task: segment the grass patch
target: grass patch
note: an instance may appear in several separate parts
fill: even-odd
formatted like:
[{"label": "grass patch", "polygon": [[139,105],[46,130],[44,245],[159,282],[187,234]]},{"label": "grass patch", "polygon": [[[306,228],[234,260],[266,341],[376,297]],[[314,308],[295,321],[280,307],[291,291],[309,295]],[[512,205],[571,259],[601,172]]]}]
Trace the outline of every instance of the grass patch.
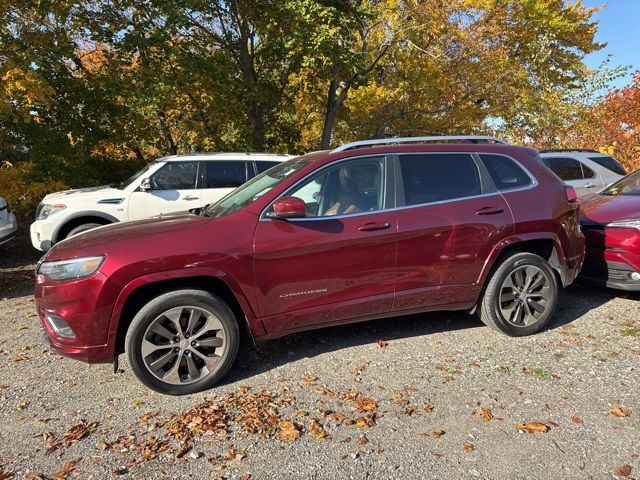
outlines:
[{"label": "grass patch", "polygon": [[628,322],[624,324],[623,325],[621,329],[622,336],[640,337],[640,322]]}]

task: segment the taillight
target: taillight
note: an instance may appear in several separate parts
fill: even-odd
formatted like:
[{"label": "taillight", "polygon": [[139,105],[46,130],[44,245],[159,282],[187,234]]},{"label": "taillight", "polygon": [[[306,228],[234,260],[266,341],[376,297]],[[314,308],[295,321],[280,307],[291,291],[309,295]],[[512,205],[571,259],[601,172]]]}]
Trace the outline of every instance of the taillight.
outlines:
[{"label": "taillight", "polygon": [[566,185],[564,187],[566,196],[569,203],[576,203],[578,198],[575,190],[572,186]]}]

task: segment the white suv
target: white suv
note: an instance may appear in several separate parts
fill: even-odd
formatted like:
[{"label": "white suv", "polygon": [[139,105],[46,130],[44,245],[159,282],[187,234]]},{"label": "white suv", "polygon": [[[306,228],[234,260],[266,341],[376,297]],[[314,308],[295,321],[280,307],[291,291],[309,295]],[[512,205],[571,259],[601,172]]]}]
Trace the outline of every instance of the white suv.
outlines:
[{"label": "white suv", "polygon": [[0,245],[6,243],[12,239],[16,234],[17,228],[17,224],[15,216],[13,213],[11,213],[9,205],[3,197],[0,197]]},{"label": "white suv", "polygon": [[567,184],[574,188],[579,197],[590,193],[596,193],[623,177],[627,173],[623,166],[611,156],[594,150],[582,149],[552,149],[540,151],[543,162],[559,177]]},{"label": "white suv", "polygon": [[126,181],[119,184],[65,191],[47,195],[37,209],[36,220],[31,226],[31,241],[36,249],[46,251],[54,244],[66,238],[99,226],[117,222],[137,219],[198,208],[218,200],[248,180],[290,157],[282,155],[231,153],[212,153],[208,154],[186,154],[159,158],[142,169]]}]

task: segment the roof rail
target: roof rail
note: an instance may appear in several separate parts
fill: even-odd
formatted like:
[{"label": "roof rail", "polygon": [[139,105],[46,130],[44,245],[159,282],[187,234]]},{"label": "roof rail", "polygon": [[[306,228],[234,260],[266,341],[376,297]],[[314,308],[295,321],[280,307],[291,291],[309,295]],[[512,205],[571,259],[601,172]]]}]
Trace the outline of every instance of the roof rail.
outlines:
[{"label": "roof rail", "polygon": [[557,149],[545,149],[539,150],[539,153],[565,152],[581,152],[598,153],[602,153],[598,151],[593,149],[568,148],[559,148]]},{"label": "roof rail", "polygon": [[404,137],[364,140],[343,144],[330,152],[335,153],[357,148],[378,145],[390,144],[407,143],[445,142],[446,141],[469,141],[473,143],[492,143],[507,144],[506,141],[497,137],[489,136],[456,135],[450,136],[434,136],[412,137]]}]

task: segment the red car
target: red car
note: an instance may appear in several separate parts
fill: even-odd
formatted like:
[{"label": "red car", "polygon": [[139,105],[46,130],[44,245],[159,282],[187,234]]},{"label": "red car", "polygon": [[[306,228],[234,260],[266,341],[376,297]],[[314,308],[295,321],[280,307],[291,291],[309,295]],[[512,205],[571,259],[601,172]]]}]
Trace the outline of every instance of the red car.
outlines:
[{"label": "red car", "polygon": [[598,194],[581,198],[582,208],[581,226],[586,238],[586,258],[581,277],[591,282],[612,288],[630,291],[640,291],[640,169],[624,177]]},{"label": "red car", "polygon": [[573,282],[584,259],[584,238],[580,231],[575,193],[544,166],[535,150],[491,142],[491,138],[445,137],[441,139],[425,138],[361,141],[330,151],[316,152],[287,161],[261,174],[197,215],[170,216],[101,227],[56,244],[38,264],[35,293],[37,308],[51,348],[61,354],[90,362],[117,362],[117,356],[125,351],[136,376],[151,389],[170,394],[187,394],[209,388],[222,378],[234,362],[242,333],[255,340],[272,338],[303,330],[382,317],[437,310],[475,310],[485,323],[506,334],[518,337],[540,331],[553,315],[561,288]]}]

